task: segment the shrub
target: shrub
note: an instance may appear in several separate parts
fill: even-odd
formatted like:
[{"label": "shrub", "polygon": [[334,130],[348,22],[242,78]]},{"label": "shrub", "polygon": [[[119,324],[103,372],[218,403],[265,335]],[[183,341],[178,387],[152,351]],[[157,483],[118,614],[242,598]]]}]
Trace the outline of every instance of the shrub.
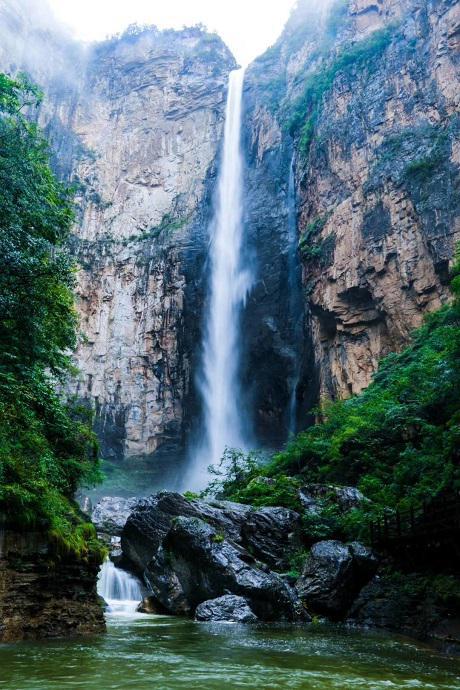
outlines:
[{"label": "shrub", "polygon": [[324,505],[320,515],[305,517],[304,529],[318,538],[340,534],[356,537],[364,535],[368,521],[382,515],[385,510],[420,505],[425,500],[446,492],[460,489],[460,262],[458,258],[452,273],[451,286],[454,298],[452,303],[427,317],[424,325],[413,334],[412,343],[399,354],[391,354],[383,360],[370,386],[359,395],[346,400],[323,404],[317,412],[323,421],[302,432],[281,452],[262,464],[252,461],[245,471],[234,473],[230,482],[222,484],[226,498],[263,505],[283,505],[295,508],[297,487],[310,482],[357,486],[372,501],[343,515],[338,514],[334,505]]}]

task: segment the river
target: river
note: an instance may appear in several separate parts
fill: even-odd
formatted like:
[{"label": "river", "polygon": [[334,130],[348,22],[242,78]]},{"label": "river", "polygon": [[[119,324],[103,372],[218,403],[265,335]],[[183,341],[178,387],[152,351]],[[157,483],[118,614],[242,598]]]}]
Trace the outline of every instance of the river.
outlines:
[{"label": "river", "polygon": [[82,640],[0,645],[0,688],[11,690],[170,690],[182,689],[217,690],[243,688],[254,690],[322,690],[358,688],[368,690],[410,688],[447,690],[460,689],[460,661],[443,656],[421,644],[406,639],[373,632],[361,632],[317,624],[306,626],[249,626],[201,623],[170,617],[118,613],[107,614],[108,630],[106,635]]}]

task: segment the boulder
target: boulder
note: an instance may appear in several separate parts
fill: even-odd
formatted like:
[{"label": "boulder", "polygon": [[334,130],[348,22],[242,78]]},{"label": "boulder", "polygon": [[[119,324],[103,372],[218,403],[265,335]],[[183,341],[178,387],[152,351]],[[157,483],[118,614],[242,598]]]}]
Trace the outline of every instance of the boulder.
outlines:
[{"label": "boulder", "polygon": [[232,595],[225,595],[214,599],[206,601],[198,605],[195,612],[195,620],[200,621],[228,622],[249,623],[253,623],[258,621],[258,619],[251,609],[246,599],[240,596]]},{"label": "boulder", "polygon": [[135,507],[139,499],[134,498],[126,498],[109,496],[105,496],[99,500],[92,512],[91,518],[98,532],[106,533],[111,536],[120,536],[127,520],[130,514]]},{"label": "boulder", "polygon": [[171,526],[173,518],[182,515],[194,516],[196,512],[191,502],[184,498],[181,494],[170,492],[161,492],[139,501],[126,522],[121,535],[121,545],[124,556],[131,562],[135,570],[142,573],[157,551]]},{"label": "boulder", "polygon": [[229,594],[245,597],[251,609],[260,619],[269,621],[280,620],[294,621],[302,617],[302,607],[294,591],[276,574],[262,568],[249,553],[239,546],[226,540],[215,528],[200,519],[181,516],[175,519],[161,547],[144,572],[144,577],[154,596],[173,614],[192,615],[200,603]]},{"label": "boulder", "polygon": [[283,570],[288,568],[289,546],[296,547],[300,546],[299,538],[300,516],[293,511],[285,508],[270,507],[257,510],[250,506],[227,501],[209,500],[187,500],[181,494],[170,492],[162,492],[145,499],[138,501],[127,521],[122,533],[122,549],[125,557],[131,562],[134,569],[141,573],[155,555],[172,524],[173,519],[180,516],[200,518],[212,526],[227,539],[234,543],[242,546],[257,558],[273,568]]},{"label": "boulder", "polygon": [[281,571],[290,569],[288,558],[293,549],[300,548],[300,515],[292,510],[280,507],[266,507],[249,513],[242,527],[242,542],[245,548],[254,556],[276,570]]},{"label": "boulder", "polygon": [[368,500],[356,487],[313,484],[309,484],[299,489],[299,499],[304,509],[309,512],[316,514],[320,513],[324,503],[335,504],[341,512],[346,512],[361,505]]},{"label": "boulder", "polygon": [[250,506],[226,501],[215,501],[189,500],[179,493],[164,491],[137,502],[136,506],[126,523],[122,533],[122,549],[124,554],[137,570],[142,573],[146,566],[154,556],[171,526],[173,519],[179,516],[196,517],[205,521],[212,525],[228,538],[237,543],[241,543],[241,529],[246,520],[249,513],[253,510]]},{"label": "boulder", "polygon": [[377,568],[377,560],[370,549],[357,542],[346,544],[332,539],[314,544],[304,566],[303,572],[296,584],[296,589],[300,598],[306,607],[312,612],[326,615],[335,619],[342,618],[363,586],[370,580]]}]

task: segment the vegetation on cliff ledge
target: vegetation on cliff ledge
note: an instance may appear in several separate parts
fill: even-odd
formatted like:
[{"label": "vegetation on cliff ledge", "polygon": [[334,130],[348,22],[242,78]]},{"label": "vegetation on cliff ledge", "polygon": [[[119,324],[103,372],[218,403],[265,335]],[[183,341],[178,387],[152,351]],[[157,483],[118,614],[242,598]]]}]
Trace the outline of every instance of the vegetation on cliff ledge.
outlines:
[{"label": "vegetation on cliff ledge", "polygon": [[47,146],[37,126],[24,117],[23,110],[38,105],[40,93],[23,75],[14,80],[0,73],[0,513],[7,524],[18,528],[45,529],[61,545],[80,554],[97,549],[94,528],[85,524],[72,497],[80,482],[92,482],[98,480],[98,457],[96,441],[88,425],[88,412],[64,402],[56,391],[63,377],[70,369],[69,353],[75,347],[77,320],[73,304],[74,266],[63,246],[74,217],[69,192],[56,180],[49,166]]},{"label": "vegetation on cliff ledge", "polygon": [[368,37],[352,45],[348,46],[319,68],[308,75],[305,81],[302,94],[293,104],[289,104],[286,126],[291,136],[298,138],[299,151],[302,157],[307,157],[313,139],[316,125],[325,94],[332,88],[336,79],[340,75],[345,76],[357,69],[371,71],[377,67],[381,58],[393,39],[395,32],[394,26],[389,26],[385,28],[377,30]]},{"label": "vegetation on cliff ledge", "polygon": [[[298,489],[309,482],[357,486],[370,501],[346,515],[347,524],[339,526],[347,533],[362,536],[368,519],[388,508],[417,506],[425,499],[460,489],[460,255],[453,270],[452,284],[453,302],[427,317],[423,326],[414,333],[411,345],[398,354],[391,354],[382,361],[373,381],[363,393],[346,400],[323,404],[317,412],[321,421],[295,438],[284,450],[262,465],[255,455],[246,456],[234,451],[228,451],[223,464],[227,474],[215,481],[212,489],[225,498],[258,505],[283,505],[294,508],[300,508]],[[318,537],[326,536],[338,526],[333,507],[321,517],[322,524],[308,525],[309,529],[319,529]]]}]

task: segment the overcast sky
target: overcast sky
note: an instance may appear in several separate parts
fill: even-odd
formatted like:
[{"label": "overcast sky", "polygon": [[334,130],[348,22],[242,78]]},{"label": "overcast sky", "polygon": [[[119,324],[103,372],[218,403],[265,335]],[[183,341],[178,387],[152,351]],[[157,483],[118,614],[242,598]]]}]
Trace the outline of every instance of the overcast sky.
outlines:
[{"label": "overcast sky", "polygon": [[296,0],[49,0],[57,17],[73,29],[78,38],[88,41],[99,40],[123,30],[132,22],[154,24],[161,28],[180,28],[184,25],[191,25],[201,22],[211,30],[216,31],[225,41],[241,64],[246,64],[260,54],[277,39]]}]

